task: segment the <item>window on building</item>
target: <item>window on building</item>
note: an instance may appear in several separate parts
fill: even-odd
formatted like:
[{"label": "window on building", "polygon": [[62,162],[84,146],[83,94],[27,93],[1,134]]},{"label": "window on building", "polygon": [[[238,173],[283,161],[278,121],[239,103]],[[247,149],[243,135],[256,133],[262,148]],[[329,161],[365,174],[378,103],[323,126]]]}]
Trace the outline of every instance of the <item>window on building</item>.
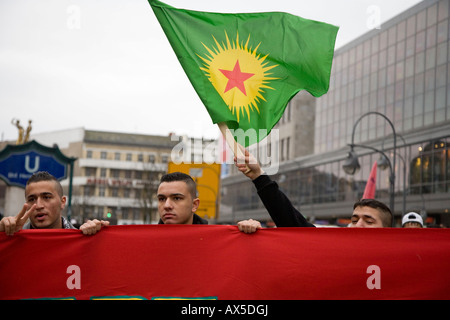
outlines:
[{"label": "window on building", "polygon": [[111,176],[114,178],[119,178],[120,176],[120,170],[116,169],[111,169]]},{"label": "window on building", "polygon": [[431,193],[448,192],[450,183],[449,178],[449,165],[450,153],[448,149],[448,141],[443,139],[439,140],[431,141],[427,144],[416,147],[412,149],[417,155],[411,162],[411,174],[410,172],[411,190],[411,194]]},{"label": "window on building", "polygon": [[92,176],[96,176],[96,168],[88,167],[86,167],[85,170],[85,176],[89,177]]},{"label": "window on building", "polygon": [[133,210],[133,219],[136,220],[140,220],[141,216],[140,214],[140,210],[136,208],[134,209]]},{"label": "window on building", "polygon": [[122,212],[122,219],[128,219],[129,215],[130,208],[124,208]]},{"label": "window on building", "polygon": [[135,171],[135,179],[142,179],[142,172],[140,171]]},{"label": "window on building", "polygon": [[104,212],[104,207],[97,207],[97,214],[96,214],[98,219],[103,219],[103,214],[104,216],[103,210]]},{"label": "window on building", "polygon": [[113,188],[111,188],[111,197],[118,197],[119,193],[119,189],[115,187]]},{"label": "window on building", "polygon": [[286,160],[289,160],[290,158],[290,137],[287,137],[286,142]]},{"label": "window on building", "polygon": [[94,191],[95,191],[94,187],[90,186],[84,186],[84,196],[89,197],[89,196],[93,196],[94,195]]}]

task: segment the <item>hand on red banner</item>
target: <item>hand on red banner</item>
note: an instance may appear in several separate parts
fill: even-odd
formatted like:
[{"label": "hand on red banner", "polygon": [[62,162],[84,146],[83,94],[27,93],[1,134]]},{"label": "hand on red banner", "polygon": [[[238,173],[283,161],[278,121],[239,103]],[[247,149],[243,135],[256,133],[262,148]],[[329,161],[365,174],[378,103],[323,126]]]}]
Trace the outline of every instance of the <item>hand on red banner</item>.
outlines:
[{"label": "hand on red banner", "polygon": [[261,226],[260,222],[252,219],[248,219],[250,220],[245,220],[238,222],[237,226],[240,231],[246,233],[253,233],[257,231],[257,229],[261,228]]},{"label": "hand on red banner", "polygon": [[8,235],[12,235],[16,232],[22,229],[22,228],[28,219],[31,213],[35,210],[37,204],[33,204],[28,210],[28,204],[25,203],[22,209],[17,216],[13,217],[12,216],[4,217],[0,222],[0,232],[4,232]]},{"label": "hand on red banner", "polygon": [[80,228],[80,229],[84,235],[93,235],[97,233],[101,228],[109,225],[109,221],[99,220],[95,219],[93,220],[89,220],[83,224]]}]

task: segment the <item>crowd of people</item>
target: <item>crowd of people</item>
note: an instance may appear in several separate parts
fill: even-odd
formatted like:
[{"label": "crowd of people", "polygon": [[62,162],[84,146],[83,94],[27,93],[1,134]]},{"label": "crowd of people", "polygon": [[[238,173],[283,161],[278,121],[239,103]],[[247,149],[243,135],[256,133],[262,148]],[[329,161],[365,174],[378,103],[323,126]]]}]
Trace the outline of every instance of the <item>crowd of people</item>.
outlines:
[{"label": "crowd of people", "polygon": [[[8,235],[12,235],[22,229],[77,229],[62,215],[67,199],[63,193],[63,189],[59,181],[49,173],[40,171],[32,175],[27,182],[25,190],[25,197],[26,201],[21,210],[16,216],[3,217],[0,221],[0,232],[4,232]],[[198,216],[196,212],[200,205],[196,183],[189,175],[179,172],[162,175],[157,192],[158,210],[160,218],[159,224],[208,224],[208,221]],[[252,181],[256,188],[257,193],[276,227],[315,227],[294,207],[289,199],[279,188],[278,184],[267,175],[253,156],[246,149],[243,158],[235,157],[234,161],[237,168]],[[389,207],[376,199],[361,199],[354,204],[349,227],[368,228],[384,228],[393,226],[393,215]],[[79,229],[85,235],[94,235],[104,227],[109,226],[109,221],[93,219],[82,224]],[[402,228],[423,228],[424,224],[422,216],[415,212],[409,212],[402,217]],[[237,226],[240,231],[246,233],[253,233],[262,227],[260,221],[249,219],[238,222]]]},{"label": "crowd of people", "polygon": [[[278,184],[266,175],[256,159],[247,150],[243,150],[244,154],[244,158],[239,158],[235,157],[234,161],[237,168],[252,181],[256,188],[260,198],[276,226],[283,227],[314,227],[314,225],[308,222],[303,216],[292,204],[285,194],[279,188]],[[353,210],[349,227],[370,228],[378,228],[391,227],[393,224],[393,215],[389,207],[382,202],[375,199],[362,199],[354,203]],[[406,228],[423,227],[423,221],[420,215],[414,212],[403,215],[402,227]]]},{"label": "crowd of people", "polygon": [[[16,216],[8,216],[0,219],[0,232],[4,232],[8,235],[12,235],[22,229],[76,229],[62,214],[68,198],[63,194],[63,189],[59,181],[48,172],[41,171],[33,174],[27,182],[25,189],[25,197],[26,201],[21,210]],[[160,218],[159,224],[208,224],[208,221],[200,217],[195,213],[200,203],[195,182],[189,175],[179,172],[165,174],[161,179],[157,193],[158,207]],[[103,228],[109,225],[109,221],[95,219],[86,221],[79,228],[84,235],[93,235]],[[255,232],[257,225],[254,220],[246,220],[238,223],[239,230],[246,233]]]}]

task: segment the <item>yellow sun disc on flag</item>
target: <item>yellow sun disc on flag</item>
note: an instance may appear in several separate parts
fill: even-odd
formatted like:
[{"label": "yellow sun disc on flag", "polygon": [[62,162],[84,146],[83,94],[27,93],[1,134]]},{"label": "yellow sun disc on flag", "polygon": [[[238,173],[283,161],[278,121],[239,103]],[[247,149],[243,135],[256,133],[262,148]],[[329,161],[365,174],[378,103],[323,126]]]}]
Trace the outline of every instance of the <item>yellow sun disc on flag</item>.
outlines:
[{"label": "yellow sun disc on flag", "polygon": [[262,56],[257,53],[258,45],[253,49],[249,48],[250,34],[245,44],[239,42],[239,34],[237,34],[235,43],[230,41],[225,31],[226,43],[220,44],[213,35],[215,43],[215,47],[210,48],[202,43],[208,52],[204,57],[197,54],[204,62],[204,67],[201,68],[209,79],[228,107],[236,117],[239,123],[241,114],[250,121],[251,112],[260,112],[258,104],[261,104],[261,100],[266,101],[263,95],[265,89],[274,89],[267,84],[271,81],[278,78],[269,77],[271,74],[267,72],[278,65],[268,65],[269,63],[265,61],[268,55]]}]

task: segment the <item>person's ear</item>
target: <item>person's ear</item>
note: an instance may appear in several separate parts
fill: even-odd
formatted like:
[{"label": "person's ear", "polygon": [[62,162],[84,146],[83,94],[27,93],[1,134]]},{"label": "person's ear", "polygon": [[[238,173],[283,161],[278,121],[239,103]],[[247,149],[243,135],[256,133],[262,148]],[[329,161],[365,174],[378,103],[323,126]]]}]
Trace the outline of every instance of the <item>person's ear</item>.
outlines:
[{"label": "person's ear", "polygon": [[62,210],[64,209],[66,204],[67,198],[66,196],[62,196],[61,201],[61,210]]},{"label": "person's ear", "polygon": [[198,208],[200,203],[200,199],[199,198],[195,198],[193,201],[193,203],[192,212],[196,212],[196,211]]}]

